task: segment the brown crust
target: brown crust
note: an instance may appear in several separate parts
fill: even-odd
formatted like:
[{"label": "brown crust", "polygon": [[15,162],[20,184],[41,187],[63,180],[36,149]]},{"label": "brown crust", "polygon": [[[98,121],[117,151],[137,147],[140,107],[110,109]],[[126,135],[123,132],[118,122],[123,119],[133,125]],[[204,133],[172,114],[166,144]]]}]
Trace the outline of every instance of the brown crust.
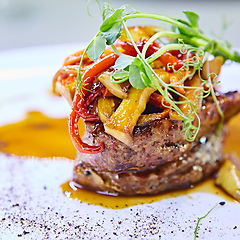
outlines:
[{"label": "brown crust", "polygon": [[[134,144],[130,147],[121,142],[104,132],[104,129],[102,123],[93,123],[89,122],[85,123],[86,129],[84,140],[91,145],[101,141],[105,146],[105,150],[101,153],[92,155],[80,153],[77,154],[77,159],[87,166],[95,168],[99,171],[108,171],[112,172],[147,169],[150,167],[154,167],[177,159],[196,145],[201,137],[210,134],[215,134],[220,118],[218,111],[211,97],[207,97],[204,101],[201,113],[199,114],[201,121],[201,127],[198,135],[195,141],[191,142],[184,139],[184,133],[181,132],[183,125],[182,121],[174,121],[169,119],[155,120],[144,126],[135,126],[133,134],[133,140]],[[218,99],[222,110],[225,116],[225,123],[234,115],[240,111],[240,94],[237,92],[228,92],[230,93],[218,95]]]},{"label": "brown crust", "polygon": [[[130,195],[141,194],[154,194],[169,190],[188,187],[201,181],[215,173],[219,168],[223,160],[223,141],[225,138],[225,130],[218,136],[217,130],[220,117],[215,104],[210,96],[204,100],[202,109],[199,115],[201,120],[201,127],[198,136],[193,142],[189,142],[184,139],[184,133],[181,132],[183,124],[181,121],[173,121],[169,119],[155,120],[144,126],[136,126],[133,135],[134,144],[130,147],[112,137],[104,132],[102,123],[86,123],[86,130],[85,141],[91,144],[101,141],[105,143],[105,150],[99,154],[86,154],[78,153],[75,164],[74,173],[74,181],[83,186],[98,191]],[[237,92],[230,92],[230,93],[218,95],[218,99],[225,118],[225,122],[240,111],[240,94]]]},{"label": "brown crust", "polygon": [[189,154],[184,154],[176,160],[142,171],[128,171],[124,173],[122,172],[115,173],[106,171],[99,171],[91,167],[86,166],[82,163],[77,162],[74,171],[74,181],[82,185],[82,186],[93,190],[111,193],[115,193],[128,195],[143,194],[154,194],[165,191],[170,190],[189,187],[214,174],[219,168],[223,160],[223,141],[225,133],[218,138],[213,135],[206,140],[202,138],[200,142],[187,153]]}]

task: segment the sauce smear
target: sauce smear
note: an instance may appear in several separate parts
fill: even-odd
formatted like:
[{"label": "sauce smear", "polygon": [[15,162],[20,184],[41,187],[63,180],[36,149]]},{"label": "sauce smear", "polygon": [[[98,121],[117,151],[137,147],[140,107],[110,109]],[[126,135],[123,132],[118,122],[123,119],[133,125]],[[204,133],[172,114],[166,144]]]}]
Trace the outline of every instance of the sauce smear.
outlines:
[{"label": "sauce smear", "polygon": [[215,186],[215,179],[209,179],[199,184],[193,188],[171,191],[164,193],[156,195],[131,196],[112,196],[101,194],[96,193],[89,190],[77,188],[74,182],[70,181],[65,183],[61,185],[63,191],[65,195],[73,199],[76,199],[90,204],[97,205],[107,208],[114,209],[120,209],[136,205],[143,204],[148,204],[159,201],[169,198],[173,198],[181,196],[189,195],[189,198],[193,198],[189,194],[204,192],[202,193],[208,193],[217,195],[221,197],[227,201],[234,201],[234,199],[219,188]]},{"label": "sauce smear", "polygon": [[71,141],[68,131],[67,118],[58,119],[48,117],[39,112],[29,112],[24,120],[17,123],[7,125],[0,128],[0,150],[1,152],[13,154],[19,156],[44,157],[63,157],[71,159],[75,158],[76,151]]}]

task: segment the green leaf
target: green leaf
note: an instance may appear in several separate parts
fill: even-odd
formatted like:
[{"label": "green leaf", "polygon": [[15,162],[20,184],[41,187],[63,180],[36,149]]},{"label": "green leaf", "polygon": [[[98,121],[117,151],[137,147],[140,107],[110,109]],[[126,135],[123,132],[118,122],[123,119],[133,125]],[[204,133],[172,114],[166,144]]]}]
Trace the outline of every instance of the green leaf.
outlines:
[{"label": "green leaf", "polygon": [[122,55],[116,60],[115,65],[115,69],[122,70],[120,69],[124,69],[128,66],[132,64],[133,61],[134,60],[126,56]]},{"label": "green leaf", "polygon": [[124,9],[117,9],[116,11],[107,18],[105,19],[100,28],[100,29],[102,32],[106,32],[110,29],[117,23],[121,22],[123,14]]},{"label": "green leaf", "polygon": [[142,66],[142,62],[140,58],[139,57],[135,57],[135,58],[132,64],[138,66],[140,69]]},{"label": "green leaf", "polygon": [[114,24],[108,31],[104,32],[104,33],[106,40],[106,44],[109,45],[113,44],[121,35],[122,33],[122,26],[121,22],[117,23]]},{"label": "green leaf", "polygon": [[145,65],[144,66],[145,72],[147,77],[148,78],[144,80],[146,81],[144,81],[147,86],[152,88],[153,86],[152,87],[152,82],[151,78],[152,74],[151,70]]},{"label": "green leaf", "polygon": [[186,21],[181,19],[177,19],[177,21],[184,24],[189,27],[191,27],[191,25]]},{"label": "green leaf", "polygon": [[140,58],[136,57],[133,62],[132,65],[137,65],[140,70],[141,82],[143,82],[146,88],[147,87],[151,87],[151,83],[152,83],[150,78],[148,77],[152,74],[151,72],[143,62]]},{"label": "green leaf", "polygon": [[148,75],[144,72],[140,71],[140,73],[141,79],[145,86],[147,87],[149,84],[149,79]]},{"label": "green leaf", "polygon": [[87,50],[88,55],[91,60],[97,60],[103,53],[106,47],[106,40],[104,34],[100,33],[94,38],[94,39],[89,46],[88,51]]},{"label": "green leaf", "polygon": [[129,81],[132,86],[137,89],[142,89],[146,88],[146,86],[142,80],[140,72],[140,68],[138,66],[134,65],[130,65],[129,70]]},{"label": "green leaf", "polygon": [[199,32],[198,31],[198,30],[193,28],[190,23],[189,23],[186,21],[181,19],[177,19],[177,21],[187,26],[185,27],[187,28],[183,27],[178,27],[178,29],[180,33],[185,35],[188,36],[197,36]]},{"label": "green leaf", "polygon": [[199,15],[194,12],[190,11],[183,11],[183,12],[186,16],[188,19],[190,23],[193,28],[198,28]]},{"label": "green leaf", "polygon": [[125,81],[129,79],[129,72],[124,70],[118,70],[113,73],[113,78],[116,79],[120,79]]}]

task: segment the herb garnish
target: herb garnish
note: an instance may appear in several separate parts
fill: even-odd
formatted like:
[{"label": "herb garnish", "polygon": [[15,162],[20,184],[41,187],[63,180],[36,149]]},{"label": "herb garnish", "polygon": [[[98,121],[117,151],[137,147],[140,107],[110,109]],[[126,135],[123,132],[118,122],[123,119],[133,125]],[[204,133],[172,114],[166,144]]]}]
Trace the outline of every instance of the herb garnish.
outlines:
[{"label": "herb garnish", "polygon": [[203,216],[198,219],[194,234],[194,240],[196,240],[197,236],[197,233],[200,221],[205,218],[219,205],[223,206],[224,204],[225,206],[225,202],[220,202],[218,203],[212,208]]},{"label": "herb garnish", "polygon": [[[180,82],[184,82],[186,78],[191,78],[196,72],[203,83],[198,87],[194,87],[182,86],[186,89],[194,89],[196,97],[199,97],[196,92],[203,92],[202,98],[206,97],[211,94],[216,104],[219,113],[222,119],[219,128],[221,130],[223,119],[223,114],[220,107],[214,92],[213,85],[217,84],[215,75],[212,81],[210,73],[207,79],[202,79],[200,72],[204,63],[210,54],[217,56],[222,55],[225,60],[229,59],[233,61],[240,62],[240,54],[236,51],[231,50],[228,44],[222,41],[213,40],[206,36],[200,29],[198,25],[199,17],[196,13],[189,11],[184,11],[185,16],[187,17],[188,21],[165,15],[139,12],[129,5],[125,5],[115,10],[110,4],[110,0],[102,6],[101,10],[103,21],[99,31],[88,45],[85,50],[79,66],[77,86],[80,96],[82,96],[81,89],[85,87],[80,72],[84,56],[86,52],[91,60],[96,60],[102,56],[107,46],[111,46],[114,51],[120,56],[116,62],[114,68],[115,69],[111,74],[111,81],[117,84],[128,80],[133,87],[138,89],[142,89],[149,87],[157,89],[163,97],[163,102],[165,100],[171,105],[166,107],[173,109],[182,119],[184,123],[185,139],[193,142],[200,128],[200,120],[197,112],[197,107],[195,103],[174,89],[179,85],[165,83],[156,73],[151,66],[154,61],[167,51],[174,50],[180,50],[181,54],[186,54],[186,61],[181,63],[182,67],[177,70],[173,69],[175,65],[169,66],[178,76]],[[164,30],[157,32],[148,40],[142,50],[139,50],[130,33],[126,25],[126,21],[135,18],[147,18],[170,23],[172,26],[172,31]],[[114,44],[124,32],[137,53],[136,57],[126,55],[118,51]],[[150,45],[156,40],[161,40],[162,37],[169,37],[175,40],[163,46],[156,52],[150,56],[146,57],[146,52]],[[179,109],[178,104],[188,103],[189,112],[185,114]],[[174,100],[173,95],[174,94],[182,98],[181,102]],[[181,77],[181,70],[186,70],[186,75]],[[190,59],[189,54],[194,51],[194,57]],[[197,119],[197,124],[192,125],[195,118]],[[208,86],[207,91],[203,86]],[[130,7],[130,11],[127,11],[127,7]],[[98,0],[94,0],[100,5]],[[191,73],[188,72],[191,67]]]}]

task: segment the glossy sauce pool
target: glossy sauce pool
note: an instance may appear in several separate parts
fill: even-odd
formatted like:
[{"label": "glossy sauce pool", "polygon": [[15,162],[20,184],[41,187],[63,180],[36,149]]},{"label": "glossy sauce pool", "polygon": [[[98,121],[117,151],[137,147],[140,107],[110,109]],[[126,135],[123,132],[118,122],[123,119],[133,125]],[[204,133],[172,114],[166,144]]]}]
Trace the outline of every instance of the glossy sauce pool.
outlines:
[{"label": "glossy sauce pool", "polygon": [[[60,119],[47,117],[39,112],[29,112],[24,120],[17,123],[4,126],[0,128],[0,151],[20,156],[30,156],[42,158],[47,157],[61,157],[70,159],[74,159],[76,151],[72,144],[68,131],[66,118]],[[117,209],[123,208],[139,204],[156,202],[168,198],[172,198],[198,192],[202,192],[215,194],[223,198],[228,201],[234,201],[232,198],[214,184],[214,179],[210,179],[199,184],[193,188],[168,192],[163,194],[147,196],[109,196],[78,188],[73,182],[69,181],[61,185],[63,191],[66,196],[91,204],[98,205],[108,208]],[[240,149],[238,140],[240,135],[240,114],[229,122],[229,135],[226,141],[225,150],[226,153],[235,152],[240,158]],[[83,134],[84,129],[82,121],[80,122],[79,128]]]},{"label": "glossy sauce pool", "polygon": [[71,141],[68,131],[67,122],[66,118],[61,119],[48,117],[39,112],[29,112],[24,120],[17,123],[7,125],[0,128],[0,152],[10,153],[19,156],[30,156],[42,158],[47,157],[64,157],[70,159],[74,159],[75,157],[76,151]]}]

